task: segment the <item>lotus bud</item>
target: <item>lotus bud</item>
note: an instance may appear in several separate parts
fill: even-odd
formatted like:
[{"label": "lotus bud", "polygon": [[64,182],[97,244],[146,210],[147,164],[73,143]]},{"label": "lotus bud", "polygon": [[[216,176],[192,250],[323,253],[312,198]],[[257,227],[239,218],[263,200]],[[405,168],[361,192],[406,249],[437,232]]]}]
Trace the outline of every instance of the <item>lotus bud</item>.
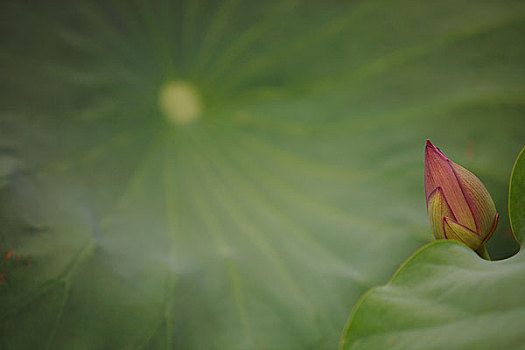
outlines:
[{"label": "lotus bud", "polygon": [[425,153],[425,191],[427,207],[432,230],[436,239],[451,239],[460,241],[479,253],[480,256],[488,258],[484,245],[494,232],[498,221],[498,215],[493,201],[487,190],[478,178],[472,173],[448,159],[440,150],[427,139]]}]

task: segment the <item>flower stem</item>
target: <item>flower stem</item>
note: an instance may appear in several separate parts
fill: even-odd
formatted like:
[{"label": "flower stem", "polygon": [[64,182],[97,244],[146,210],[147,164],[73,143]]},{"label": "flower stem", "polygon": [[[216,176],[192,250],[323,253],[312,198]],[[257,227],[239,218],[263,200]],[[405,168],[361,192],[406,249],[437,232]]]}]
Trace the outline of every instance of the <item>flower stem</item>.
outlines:
[{"label": "flower stem", "polygon": [[489,255],[487,249],[486,251],[485,245],[482,245],[476,252],[480,257],[486,260],[491,261],[491,259]]}]

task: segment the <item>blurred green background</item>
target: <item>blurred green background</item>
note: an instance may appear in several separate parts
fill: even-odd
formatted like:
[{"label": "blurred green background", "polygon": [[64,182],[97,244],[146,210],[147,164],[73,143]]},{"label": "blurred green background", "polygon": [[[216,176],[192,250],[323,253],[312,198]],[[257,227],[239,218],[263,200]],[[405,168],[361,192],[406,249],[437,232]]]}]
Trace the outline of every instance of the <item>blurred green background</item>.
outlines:
[{"label": "blurred green background", "polygon": [[0,347],[8,349],[335,349],[346,320],[359,296],[372,286],[385,283],[399,265],[417,249],[433,239],[427,220],[423,186],[424,141],[429,138],[453,160],[480,176],[495,200],[502,221],[487,248],[494,258],[503,259],[517,252],[507,218],[507,190],[511,167],[524,142],[525,4],[521,1],[269,1],[235,0],[37,1],[1,1],[0,102],[0,253],[16,252],[0,265],[6,281],[0,286]]}]

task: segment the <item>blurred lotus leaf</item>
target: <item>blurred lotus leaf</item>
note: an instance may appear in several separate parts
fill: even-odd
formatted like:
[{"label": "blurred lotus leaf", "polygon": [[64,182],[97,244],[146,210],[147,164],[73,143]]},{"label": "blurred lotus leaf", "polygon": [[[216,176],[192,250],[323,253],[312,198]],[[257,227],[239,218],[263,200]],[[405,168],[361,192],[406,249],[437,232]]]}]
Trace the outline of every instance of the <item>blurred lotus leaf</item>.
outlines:
[{"label": "blurred lotus leaf", "polygon": [[0,254],[15,252],[0,265],[6,281],[0,285],[0,347],[7,349],[334,349],[338,344],[346,319],[360,295],[374,285],[383,284],[406,258],[432,238],[426,213],[423,186],[423,145],[427,137],[446,148],[456,161],[478,175],[492,195],[502,220],[487,248],[493,257],[506,257],[516,251],[509,228],[506,189],[512,163],[525,138],[524,107],[525,30],[524,3],[517,1],[285,1],[55,0],[48,1],[6,0],[0,4],[2,44],[0,50]]}]

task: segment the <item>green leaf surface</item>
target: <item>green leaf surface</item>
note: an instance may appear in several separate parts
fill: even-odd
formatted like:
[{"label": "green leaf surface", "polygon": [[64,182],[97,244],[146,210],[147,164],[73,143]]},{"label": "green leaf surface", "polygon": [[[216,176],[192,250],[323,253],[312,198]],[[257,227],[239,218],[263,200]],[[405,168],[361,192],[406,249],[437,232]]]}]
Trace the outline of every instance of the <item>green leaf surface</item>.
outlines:
[{"label": "green leaf surface", "polygon": [[517,240],[523,244],[523,237],[525,234],[525,147],[524,147],[516,160],[511,176],[509,194],[509,210],[510,220],[513,232]]},{"label": "green leaf surface", "polygon": [[[465,246],[458,243],[439,241],[422,248],[404,263],[387,285],[371,289],[358,302],[345,330],[341,343],[341,349],[497,349],[525,349],[525,336],[522,325],[525,318],[525,298],[522,292],[525,285],[525,254],[522,249],[517,255],[505,260],[491,262],[479,258]],[[514,230],[522,233],[525,215],[525,207],[523,203],[525,183],[525,158],[523,150],[517,159],[512,173],[509,200],[510,213]]]},{"label": "green leaf surface", "polygon": [[[0,265],[5,282],[0,282],[0,349],[334,349],[347,316],[362,292],[385,281],[412,252],[431,240],[423,192],[423,152],[425,139],[430,138],[455,161],[479,175],[493,195],[501,217],[506,218],[506,186],[512,162],[525,137],[523,77],[525,47],[520,43],[525,31],[523,2],[514,1],[399,1],[183,1],[55,0],[43,2],[11,0],[0,3],[0,106]],[[185,124],[163,114],[158,101],[166,82],[182,80],[197,89],[202,112],[194,122]],[[461,247],[449,244],[441,247],[457,251],[459,260],[519,275],[519,257],[489,266]],[[491,254],[505,256],[514,250],[508,221],[503,220],[488,248]]]},{"label": "green leaf surface", "polygon": [[467,247],[458,243],[441,241],[432,243],[419,251],[406,262],[387,285],[369,290],[357,305],[342,339],[341,349],[449,349],[453,350],[496,349],[525,349],[525,336],[523,332],[523,321],[525,317],[525,299],[522,292],[525,281],[525,254],[521,253],[507,260],[492,262],[481,259]]}]

